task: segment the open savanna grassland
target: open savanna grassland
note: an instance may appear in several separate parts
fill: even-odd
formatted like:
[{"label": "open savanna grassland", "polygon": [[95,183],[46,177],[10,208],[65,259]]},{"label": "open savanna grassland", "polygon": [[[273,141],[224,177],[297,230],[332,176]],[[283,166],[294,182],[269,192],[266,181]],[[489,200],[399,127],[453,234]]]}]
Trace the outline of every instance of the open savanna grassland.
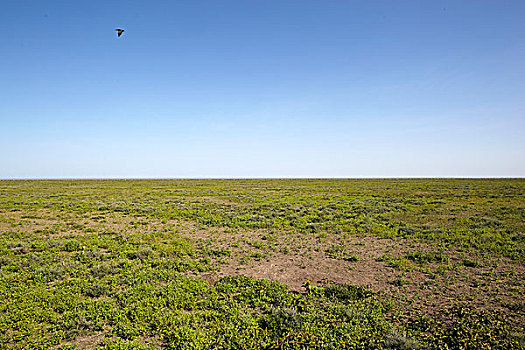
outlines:
[{"label": "open savanna grassland", "polygon": [[149,349],[525,349],[525,179],[384,179],[370,180],[314,180],[0,180],[0,349],[62,348]]}]

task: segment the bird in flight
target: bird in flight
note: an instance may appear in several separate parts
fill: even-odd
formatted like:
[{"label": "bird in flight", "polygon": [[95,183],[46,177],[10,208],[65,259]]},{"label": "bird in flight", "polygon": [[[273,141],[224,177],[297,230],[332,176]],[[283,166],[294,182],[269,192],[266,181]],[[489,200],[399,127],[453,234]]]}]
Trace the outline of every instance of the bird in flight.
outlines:
[{"label": "bird in flight", "polygon": [[116,32],[117,30],[118,37],[120,37],[124,31],[124,29],[115,29]]}]

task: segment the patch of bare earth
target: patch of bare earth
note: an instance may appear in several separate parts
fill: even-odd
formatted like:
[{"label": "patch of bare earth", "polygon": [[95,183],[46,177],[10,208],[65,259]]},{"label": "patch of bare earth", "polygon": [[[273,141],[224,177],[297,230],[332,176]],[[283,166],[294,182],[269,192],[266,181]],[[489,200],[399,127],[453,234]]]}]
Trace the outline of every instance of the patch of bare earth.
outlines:
[{"label": "patch of bare earth", "polygon": [[[484,259],[481,266],[475,267],[464,266],[462,262],[467,258],[476,258],[458,250],[446,250],[450,261],[438,263],[433,262],[420,264],[412,262],[405,268],[393,267],[384,259],[385,255],[402,258],[411,252],[436,251],[436,247],[423,243],[397,239],[382,239],[370,236],[363,237],[351,236],[344,237],[344,243],[337,237],[328,236],[322,239],[316,234],[284,233],[279,235],[269,234],[263,230],[250,231],[246,230],[232,231],[221,228],[211,229],[200,228],[192,223],[179,222],[176,226],[181,234],[189,239],[202,240],[219,248],[229,248],[232,252],[231,257],[220,265],[218,270],[198,275],[212,284],[223,276],[241,274],[251,277],[275,280],[285,284],[295,291],[304,291],[303,284],[307,281],[320,286],[330,283],[349,283],[367,287],[386,296],[392,297],[405,314],[415,316],[423,314],[432,315],[458,304],[467,305],[474,309],[502,310],[508,312],[510,317],[520,324],[525,325],[525,311],[522,296],[525,291],[523,280],[525,269],[523,265],[504,258]],[[343,244],[351,255],[357,257],[357,261],[331,258],[326,252],[334,244]],[[262,253],[254,258],[242,259],[250,256],[250,252]]]},{"label": "patch of bare earth", "polygon": [[[107,333],[96,333],[98,334],[85,335],[79,336],[72,340],[64,341],[60,343],[59,347],[68,346],[75,346],[80,349],[86,349],[84,350],[95,349],[101,346],[105,339],[112,339],[107,337]],[[161,341],[157,338],[144,337],[140,337],[134,341],[144,345],[156,346],[160,348]]]},{"label": "patch of bare earth", "polygon": [[79,336],[72,340],[63,342],[59,346],[76,346],[81,349],[95,349],[104,339],[104,333],[99,333],[92,335],[87,335]]}]

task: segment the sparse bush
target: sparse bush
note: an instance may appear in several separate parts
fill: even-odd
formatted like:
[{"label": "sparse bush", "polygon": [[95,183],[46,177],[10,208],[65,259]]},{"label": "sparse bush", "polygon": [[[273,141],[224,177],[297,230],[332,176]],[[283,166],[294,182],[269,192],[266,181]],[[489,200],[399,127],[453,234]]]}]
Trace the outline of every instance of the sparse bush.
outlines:
[{"label": "sparse bush", "polygon": [[107,290],[107,287],[103,285],[98,283],[96,283],[89,285],[85,290],[85,295],[89,297],[96,298],[101,296],[105,294]]},{"label": "sparse bush", "polygon": [[348,261],[352,261],[354,262],[359,260],[358,256],[351,254],[347,251],[346,246],[342,244],[338,244],[340,245],[333,245],[326,250],[326,255],[331,258],[336,259]]},{"label": "sparse bush", "polygon": [[261,327],[266,330],[267,330],[275,336],[280,336],[288,331],[296,329],[301,325],[301,317],[295,308],[291,307],[279,307],[277,308],[273,308],[263,316],[259,322]]},{"label": "sparse bush", "polygon": [[444,253],[440,251],[438,252],[409,252],[406,256],[406,258],[415,262],[420,263],[445,262],[449,262],[449,257]]},{"label": "sparse bush", "polygon": [[460,262],[465,266],[468,267],[472,267],[474,268],[482,266],[482,264],[478,261],[470,259],[466,258],[468,259],[464,259]]},{"label": "sparse bush", "polygon": [[394,332],[386,336],[382,345],[383,349],[387,350],[415,350],[420,349],[420,345],[417,341],[399,333]]},{"label": "sparse bush", "polygon": [[397,278],[391,282],[392,285],[397,286],[402,286],[406,285],[410,283],[409,281],[402,278]]},{"label": "sparse bush", "polygon": [[0,257],[0,267],[9,265],[10,263],[11,265],[12,260],[10,258],[6,257]]},{"label": "sparse bush", "polygon": [[114,266],[108,263],[102,263],[96,265],[91,268],[91,272],[94,277],[101,278],[105,276],[110,275],[116,272],[117,268]]},{"label": "sparse bush", "polygon": [[325,296],[329,298],[335,299],[342,302],[346,302],[358,300],[372,296],[373,294],[371,291],[364,287],[360,286],[356,286],[352,284],[334,284],[325,288],[324,291]]},{"label": "sparse bush", "polygon": [[155,255],[155,252],[149,247],[144,247],[130,252],[129,251],[127,255],[129,259],[136,259],[145,260]]}]

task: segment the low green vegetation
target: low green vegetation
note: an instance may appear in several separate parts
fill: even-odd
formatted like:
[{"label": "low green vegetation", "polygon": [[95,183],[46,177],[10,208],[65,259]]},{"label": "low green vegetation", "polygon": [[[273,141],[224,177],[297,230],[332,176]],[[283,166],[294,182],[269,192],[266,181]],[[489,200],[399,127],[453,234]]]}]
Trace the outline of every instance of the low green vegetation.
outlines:
[{"label": "low green vegetation", "polygon": [[[401,180],[142,180],[0,181],[0,349],[88,348],[119,349],[524,349],[525,310],[523,306],[525,249],[525,180]],[[294,288],[279,281],[245,276],[244,270],[264,264],[274,269],[278,260],[295,263],[312,274],[322,262],[349,271],[365,265],[394,272],[377,288],[356,281],[341,282],[336,268],[323,282],[304,279],[303,287]],[[486,293],[494,305],[477,305],[467,294],[464,300],[451,301],[445,294],[433,293],[438,300],[421,300],[420,290],[443,290],[457,284],[473,293]],[[374,242],[380,251],[375,256],[364,242]]]}]

